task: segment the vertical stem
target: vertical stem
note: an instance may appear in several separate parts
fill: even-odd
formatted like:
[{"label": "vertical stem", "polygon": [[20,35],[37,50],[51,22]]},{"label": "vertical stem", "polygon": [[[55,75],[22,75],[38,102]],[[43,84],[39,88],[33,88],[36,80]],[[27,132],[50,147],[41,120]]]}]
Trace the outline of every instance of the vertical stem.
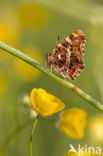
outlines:
[{"label": "vertical stem", "polygon": [[32,129],[30,136],[30,145],[29,143],[30,156],[33,156],[32,143],[33,145],[33,135],[35,131],[38,121],[39,117],[39,115],[37,115],[34,119],[34,121]]}]

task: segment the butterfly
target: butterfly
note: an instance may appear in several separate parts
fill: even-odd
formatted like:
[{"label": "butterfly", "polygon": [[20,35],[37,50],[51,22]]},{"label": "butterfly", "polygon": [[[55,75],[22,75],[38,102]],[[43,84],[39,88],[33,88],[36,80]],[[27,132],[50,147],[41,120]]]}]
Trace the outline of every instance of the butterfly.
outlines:
[{"label": "butterfly", "polygon": [[85,36],[83,32],[79,30],[77,30],[75,31],[64,39],[64,40],[55,47],[51,52],[47,52],[46,57],[46,63],[48,67],[49,67],[64,78],[73,80],[80,76],[81,71],[83,70],[85,66],[83,62],[84,50],[86,39],[85,41]]}]

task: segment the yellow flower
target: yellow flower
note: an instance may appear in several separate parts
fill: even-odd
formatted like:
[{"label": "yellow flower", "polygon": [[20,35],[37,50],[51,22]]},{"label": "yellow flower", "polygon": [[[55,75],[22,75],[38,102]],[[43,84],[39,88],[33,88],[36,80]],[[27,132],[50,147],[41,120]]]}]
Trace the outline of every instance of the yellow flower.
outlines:
[{"label": "yellow flower", "polygon": [[15,35],[13,31],[11,30],[13,29],[7,26],[9,25],[5,24],[0,24],[0,40],[7,43],[7,44],[11,44],[12,41],[14,41]]},{"label": "yellow flower", "polygon": [[30,96],[32,107],[36,112],[43,116],[50,116],[55,113],[61,111],[63,109],[64,109],[65,106],[63,102],[61,102],[61,100],[55,96],[46,92],[45,90],[40,88],[38,89],[34,88],[31,92]]},{"label": "yellow flower", "polygon": [[16,14],[13,10],[9,9],[11,10],[8,10],[1,12],[0,17],[0,40],[7,43],[8,44],[12,45],[13,46],[17,46],[18,42],[20,38],[20,26],[18,22],[18,19]]},{"label": "yellow flower", "polygon": [[[72,152],[68,152],[63,156],[97,156],[97,154],[89,154],[85,153],[85,150],[83,155],[82,153],[80,154],[81,153]],[[101,155],[100,154],[100,156],[101,156]]]},{"label": "yellow flower", "polygon": [[[13,10],[10,9],[9,11],[7,8],[5,12],[4,10],[0,12],[0,41],[2,41],[13,46],[17,47],[18,45],[18,44],[20,37],[20,25],[18,24],[18,20],[16,14]],[[10,62],[15,58],[9,54],[5,54],[4,51],[3,52],[0,48],[0,63]]]},{"label": "yellow flower", "polygon": [[[63,156],[81,156],[75,152],[68,152]],[[83,156],[83,154],[81,155]]]},{"label": "yellow flower", "polygon": [[82,139],[84,136],[84,129],[86,125],[87,121],[87,114],[85,110],[77,108],[73,108],[69,110],[67,110],[61,114],[59,123],[59,127],[61,131],[62,131],[68,136],[75,139]]},{"label": "yellow flower", "polygon": [[99,114],[91,118],[90,122],[89,123],[89,132],[91,140],[91,141],[96,144],[100,143],[98,144],[103,144],[103,115]]},{"label": "yellow flower", "polygon": [[[40,71],[28,64],[23,61],[22,61],[18,59],[17,58],[14,62],[14,69],[16,72],[16,76],[22,80],[26,82],[28,82],[36,80],[40,75]],[[39,62],[43,62],[43,59],[41,54],[39,50],[35,48],[27,48],[26,50],[22,50],[26,52],[26,54],[39,61]]]},{"label": "yellow flower", "polygon": [[46,9],[39,5],[33,3],[25,2],[27,3],[22,3],[19,9],[19,11],[20,23],[29,28],[34,28],[39,29],[43,27],[47,22],[48,17],[48,13],[47,9]]},{"label": "yellow flower", "polygon": [[6,77],[3,73],[0,73],[0,96],[4,96],[2,95],[4,94],[6,90],[8,85],[8,81]]},{"label": "yellow flower", "polygon": [[[0,41],[2,41],[13,46],[16,46],[17,41],[16,38],[17,37],[15,32],[13,32],[13,29],[6,24],[0,24]],[[5,54],[3,50],[0,49],[0,63],[11,62],[12,61],[14,57],[9,54]]]}]

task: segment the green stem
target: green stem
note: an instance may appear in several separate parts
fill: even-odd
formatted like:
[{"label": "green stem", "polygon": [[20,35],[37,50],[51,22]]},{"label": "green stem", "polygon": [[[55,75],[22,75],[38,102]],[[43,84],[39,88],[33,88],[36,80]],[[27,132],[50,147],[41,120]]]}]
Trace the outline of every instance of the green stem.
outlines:
[{"label": "green stem", "polygon": [[0,48],[13,55],[17,57],[31,65],[38,69],[49,76],[50,77],[54,79],[61,84],[67,88],[69,88],[71,90],[86,101],[95,107],[99,110],[103,112],[103,105],[92,97],[70,82],[59,77],[53,73],[52,73],[50,69],[49,69],[44,65],[39,63],[39,62],[32,58],[26,55],[20,51],[2,42],[0,42]]},{"label": "green stem", "polygon": [[29,143],[30,156],[33,156],[33,152],[32,154],[33,151],[32,148],[32,144],[33,140],[32,142],[33,138],[33,135],[35,131],[39,117],[39,115],[38,115],[34,118],[34,122],[30,136],[30,145]]}]

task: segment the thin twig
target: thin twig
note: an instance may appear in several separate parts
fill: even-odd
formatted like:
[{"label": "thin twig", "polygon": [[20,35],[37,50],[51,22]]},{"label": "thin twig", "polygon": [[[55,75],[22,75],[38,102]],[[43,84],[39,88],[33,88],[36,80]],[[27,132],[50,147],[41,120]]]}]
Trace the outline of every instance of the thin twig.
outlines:
[{"label": "thin twig", "polygon": [[26,55],[22,52],[2,42],[0,42],[0,48],[13,55],[17,57],[31,65],[38,69],[49,76],[50,77],[54,79],[61,84],[66,87],[73,91],[75,93],[83,99],[95,107],[99,110],[103,112],[103,105],[88,94],[83,91],[79,88],[75,86],[75,85],[70,82],[59,77],[55,74],[49,69],[44,65],[39,63],[39,62],[32,58]]},{"label": "thin twig", "polygon": [[39,115],[37,115],[34,119],[34,121],[32,129],[30,136],[30,145],[29,143],[30,156],[33,156],[32,144],[33,140],[33,135],[35,131],[39,117]]}]

